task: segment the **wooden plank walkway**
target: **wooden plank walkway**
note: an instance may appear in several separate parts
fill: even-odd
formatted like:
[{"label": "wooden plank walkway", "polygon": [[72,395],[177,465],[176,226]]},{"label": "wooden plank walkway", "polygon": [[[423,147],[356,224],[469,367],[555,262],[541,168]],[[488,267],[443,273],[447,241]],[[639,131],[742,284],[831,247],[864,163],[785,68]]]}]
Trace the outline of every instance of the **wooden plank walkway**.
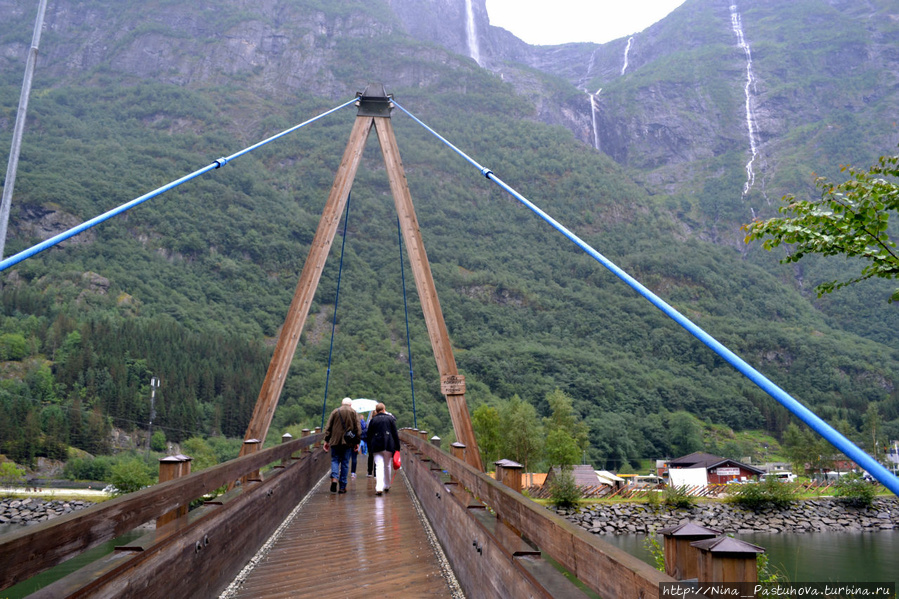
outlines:
[{"label": "wooden plank walkway", "polygon": [[389,492],[377,497],[374,491],[374,478],[365,477],[365,462],[360,460],[361,477],[349,481],[346,494],[329,493],[330,476],[323,478],[295,513],[253,561],[252,570],[243,573],[221,597],[229,599],[314,597],[318,599],[353,597],[403,597],[458,598],[463,597],[441,552],[435,551],[436,542],[423,526],[402,472],[398,474]]}]

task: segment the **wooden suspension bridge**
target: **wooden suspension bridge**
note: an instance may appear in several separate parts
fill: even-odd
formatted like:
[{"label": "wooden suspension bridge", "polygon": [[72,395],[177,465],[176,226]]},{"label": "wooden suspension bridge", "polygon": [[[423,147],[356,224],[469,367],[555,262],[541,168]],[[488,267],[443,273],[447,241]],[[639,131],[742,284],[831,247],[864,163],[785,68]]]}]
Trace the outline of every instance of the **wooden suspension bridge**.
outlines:
[{"label": "wooden suspension bridge", "polygon": [[[657,598],[660,584],[675,580],[529,500],[513,488],[485,474],[466,405],[464,377],[458,373],[391,124],[392,99],[381,86],[371,86],[357,98],[358,114],[263,384],[238,459],[192,474],[188,457],[165,458],[159,484],[0,538],[0,589],[8,589],[101,544],[110,542],[150,521],[157,524],[143,536],[117,545],[115,550],[33,593],[31,597],[345,597],[372,594],[401,597],[552,597]],[[346,495],[327,492],[330,458],[321,448],[324,433],[315,431],[261,450],[369,134],[374,129],[378,137],[447,402],[458,442],[449,454],[430,443],[425,431],[401,430],[403,468],[390,493],[375,497],[372,478],[352,479]],[[201,501],[223,487],[229,490],[211,500]]]}]

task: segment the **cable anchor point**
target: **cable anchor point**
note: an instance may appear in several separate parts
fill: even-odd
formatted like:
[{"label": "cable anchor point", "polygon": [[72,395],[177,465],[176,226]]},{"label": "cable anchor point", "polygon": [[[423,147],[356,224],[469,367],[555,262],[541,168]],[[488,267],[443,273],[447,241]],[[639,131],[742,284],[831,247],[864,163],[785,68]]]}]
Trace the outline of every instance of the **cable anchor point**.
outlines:
[{"label": "cable anchor point", "polygon": [[394,107],[392,94],[387,94],[383,84],[370,84],[361,92],[356,93],[357,98],[356,105],[358,108],[357,116],[361,116],[384,117],[389,118]]}]

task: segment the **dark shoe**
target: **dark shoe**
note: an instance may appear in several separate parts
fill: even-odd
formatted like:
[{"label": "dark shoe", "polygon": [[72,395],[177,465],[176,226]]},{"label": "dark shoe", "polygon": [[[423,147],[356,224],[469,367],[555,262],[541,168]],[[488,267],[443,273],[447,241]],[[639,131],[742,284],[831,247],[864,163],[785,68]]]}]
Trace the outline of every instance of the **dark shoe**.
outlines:
[{"label": "dark shoe", "polygon": [[347,492],[346,488],[340,488],[338,492],[340,494],[345,494]]},{"label": "dark shoe", "polygon": [[381,496],[382,494],[382,492],[380,491],[376,491],[376,496]]},{"label": "dark shoe", "polygon": [[337,483],[336,479],[332,479],[330,486],[330,492],[334,494],[337,490]]},{"label": "dark shoe", "polygon": [[389,492],[390,488],[388,487],[387,486],[384,490],[384,494],[385,493]]}]

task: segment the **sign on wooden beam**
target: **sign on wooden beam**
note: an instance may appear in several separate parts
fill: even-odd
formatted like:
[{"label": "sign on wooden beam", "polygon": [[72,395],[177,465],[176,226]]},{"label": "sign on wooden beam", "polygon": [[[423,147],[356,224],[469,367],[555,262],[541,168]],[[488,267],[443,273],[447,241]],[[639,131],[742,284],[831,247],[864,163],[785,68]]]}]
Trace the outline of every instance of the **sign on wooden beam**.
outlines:
[{"label": "sign on wooden beam", "polygon": [[441,384],[441,393],[445,395],[461,395],[466,393],[465,378],[463,375],[454,374],[456,375],[446,375],[442,377]]}]

